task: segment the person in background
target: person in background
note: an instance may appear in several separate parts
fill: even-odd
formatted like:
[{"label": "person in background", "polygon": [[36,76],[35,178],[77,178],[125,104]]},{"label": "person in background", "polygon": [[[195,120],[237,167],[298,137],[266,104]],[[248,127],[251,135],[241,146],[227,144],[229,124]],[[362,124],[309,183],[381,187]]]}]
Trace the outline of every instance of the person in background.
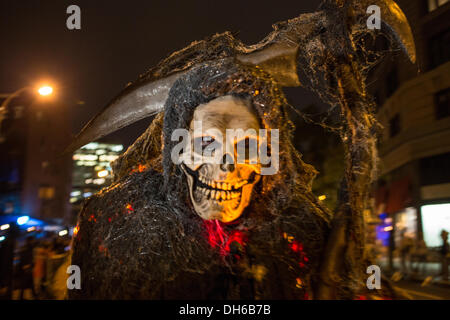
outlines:
[{"label": "person in background", "polygon": [[406,275],[409,271],[406,264],[407,258],[409,261],[411,266],[411,252],[414,244],[413,239],[406,233],[408,232],[403,232],[400,245],[400,252],[401,260],[402,272]]},{"label": "person in background", "polygon": [[33,274],[34,284],[35,289],[38,294],[42,294],[44,291],[44,284],[46,272],[46,267],[49,251],[49,244],[45,241],[41,241],[41,243],[36,247],[35,252],[35,262],[33,270]]},{"label": "person in background", "polygon": [[449,233],[445,230],[442,230],[441,235],[443,242],[441,249],[442,263],[442,277],[444,281],[448,281],[449,279],[448,274],[449,276],[448,269],[448,263],[450,251],[449,248],[448,237]]},{"label": "person in background", "polygon": [[[425,241],[422,239],[417,239],[412,250],[411,257],[411,265],[412,267],[414,272],[425,275],[426,271],[426,266],[428,259],[428,250]],[[416,264],[413,268],[412,264],[414,263]]]},{"label": "person in background", "polygon": [[34,243],[33,237],[30,236],[26,238],[26,242],[20,253],[19,258],[18,273],[18,277],[20,285],[20,300],[23,300],[24,296],[25,289],[30,289],[34,300],[37,298],[36,292],[34,287],[33,276],[33,269],[34,259],[33,255]]},{"label": "person in background", "polygon": [[16,245],[16,240],[19,233],[18,226],[14,223],[12,223],[8,233],[6,233],[6,239],[0,243],[0,299],[4,299],[11,300],[13,296],[13,291],[14,283],[13,285],[14,271],[14,252]]},{"label": "person in background", "polygon": [[65,250],[66,246],[69,244],[68,241],[63,238],[59,237],[54,237],[51,244],[51,249],[48,254],[46,268],[46,299],[53,299],[60,300],[64,299],[67,293],[66,281],[67,279],[67,268],[70,264],[71,258],[70,252]]}]

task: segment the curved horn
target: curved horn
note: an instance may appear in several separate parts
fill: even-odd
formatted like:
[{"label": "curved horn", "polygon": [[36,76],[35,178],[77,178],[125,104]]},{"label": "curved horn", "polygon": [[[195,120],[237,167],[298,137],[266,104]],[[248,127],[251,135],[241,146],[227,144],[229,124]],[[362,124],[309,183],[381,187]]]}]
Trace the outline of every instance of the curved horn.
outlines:
[{"label": "curved horn", "polygon": [[416,49],[413,34],[407,19],[404,13],[395,1],[391,0],[326,0],[323,5],[324,6],[329,5],[340,8],[345,7],[347,10],[347,17],[354,17],[363,28],[367,28],[366,22],[370,15],[367,11],[369,7],[375,5],[380,8],[380,17],[381,21],[395,39],[397,43],[409,58],[412,63],[416,63]]},{"label": "curved horn", "polygon": [[261,50],[257,50],[253,52],[245,54],[241,54],[237,56],[237,59],[243,63],[256,65],[260,66],[274,78],[282,86],[288,87],[300,85],[297,72],[297,63],[298,45],[280,42],[278,43],[273,43],[265,47]]},{"label": "curved horn", "polygon": [[90,121],[85,126],[65,151],[66,152],[73,152],[84,145],[122,128],[144,118],[151,116],[162,111],[170,89],[174,83],[183,73],[179,72],[162,79],[148,82],[138,82],[127,87]]},{"label": "curved horn", "polygon": [[364,17],[368,18],[366,11],[369,5],[376,4],[381,8],[381,18],[386,25],[413,62],[416,58],[415,47],[411,30],[404,14],[393,0],[325,0],[321,6],[321,10],[315,13],[303,14],[296,18],[275,24],[274,29],[263,41],[251,46],[246,46],[236,39],[229,33],[218,34],[206,40],[194,42],[186,48],[171,55],[134,84],[128,87],[86,125],[65,152],[72,152],[87,143],[102,137],[110,133],[161,111],[167,98],[169,90],[178,77],[194,65],[204,62],[210,59],[225,58],[233,56],[240,62],[259,66],[272,75],[275,80],[282,86],[300,86],[297,71],[297,59],[300,52],[310,59],[324,54],[328,44],[323,41],[322,33],[333,32],[337,24],[342,24],[342,19],[337,21],[332,19],[334,10],[346,10],[347,17],[357,19],[354,25],[362,23]]},{"label": "curved horn", "polygon": [[299,43],[310,45],[309,50],[317,54],[323,54],[328,44],[322,42],[321,32],[329,33],[334,31],[337,24],[342,25],[343,21],[332,18],[342,19],[340,15],[334,15],[334,10],[346,10],[344,15],[348,18],[348,23],[352,31],[356,28],[367,27],[366,22],[369,17],[366,10],[372,5],[380,6],[381,20],[413,63],[416,61],[416,53],[413,35],[406,17],[398,5],[392,0],[325,0],[320,7],[321,11],[314,13],[301,15],[296,18],[274,24],[274,31],[258,44],[248,47],[244,53],[238,55],[237,59],[242,62],[260,66],[272,75],[281,86],[300,86],[297,71],[297,62],[298,50],[305,54],[305,48],[299,48]]},{"label": "curved horn", "polygon": [[[416,63],[416,51],[414,39],[410,26],[405,15],[398,5],[394,1],[390,0],[379,0],[374,2],[377,2],[381,9],[381,17],[383,22],[390,28],[392,33],[397,40],[398,43],[409,57],[412,63]],[[369,3],[370,0],[363,1]]]}]

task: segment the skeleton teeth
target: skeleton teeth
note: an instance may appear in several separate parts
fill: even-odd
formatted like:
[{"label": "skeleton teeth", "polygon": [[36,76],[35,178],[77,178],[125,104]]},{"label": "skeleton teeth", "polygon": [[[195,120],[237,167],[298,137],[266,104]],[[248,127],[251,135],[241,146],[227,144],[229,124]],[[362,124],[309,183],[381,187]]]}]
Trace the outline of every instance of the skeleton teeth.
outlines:
[{"label": "skeleton teeth", "polygon": [[222,200],[226,200],[227,196],[226,198],[226,193],[227,192],[223,191],[222,190],[221,195]]},{"label": "skeleton teeth", "polygon": [[[238,190],[239,189],[244,185],[248,183],[248,181],[246,180],[242,180],[233,185],[229,183],[225,182],[217,182],[213,180],[207,180],[205,177],[199,176],[199,181],[206,185],[211,189],[216,189],[221,190],[221,191],[217,191],[220,193],[223,190],[224,191]],[[202,189],[207,189],[205,188],[199,188]]]},{"label": "skeleton teeth", "polygon": [[209,197],[210,191],[209,189],[205,189],[205,193],[206,197],[210,198]]},{"label": "skeleton teeth", "polygon": [[231,198],[231,194],[228,190],[226,193],[227,197],[227,200],[230,200]]},{"label": "skeleton teeth", "polygon": [[219,191],[217,191],[216,194],[216,200],[219,200],[221,196],[221,192]]},{"label": "skeleton teeth", "polygon": [[214,190],[212,190],[210,195],[211,199],[215,199],[216,193],[216,191]]}]

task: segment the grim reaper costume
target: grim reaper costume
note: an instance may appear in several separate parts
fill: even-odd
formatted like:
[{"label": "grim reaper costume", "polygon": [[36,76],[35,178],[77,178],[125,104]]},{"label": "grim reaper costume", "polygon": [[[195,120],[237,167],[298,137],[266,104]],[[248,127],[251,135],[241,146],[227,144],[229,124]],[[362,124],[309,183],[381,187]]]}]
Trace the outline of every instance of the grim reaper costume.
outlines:
[{"label": "grim reaper costume", "polygon": [[[364,82],[368,66],[376,60],[364,44],[366,34],[377,32],[368,30],[366,8],[374,3],[379,6],[385,34],[415,61],[415,51],[411,31],[405,17],[397,5],[391,0],[361,1],[327,0],[322,4],[319,11],[274,25],[274,31],[258,44],[246,47],[228,32],[197,42],[171,55],[130,85],[84,128],[68,150],[74,150],[89,142],[145,117],[156,115],[148,130],[112,165],[115,179],[113,184],[87,200],[79,216],[78,231],[74,237],[72,263],[81,268],[81,290],[70,290],[69,298],[92,299],[352,299],[366,294],[364,272],[368,265],[365,261],[362,212],[374,170],[376,122],[372,113],[373,102],[367,95]],[[334,213],[323,207],[310,190],[316,170],[303,161],[291,143],[293,126],[288,117],[282,86],[300,86],[311,89],[334,108],[339,108],[342,124],[339,131],[346,151],[346,168],[340,193],[340,203]],[[238,164],[224,156],[223,163],[191,165],[172,161],[171,153],[177,142],[171,138],[177,128],[191,131],[194,119],[220,126],[279,130],[279,171],[272,175],[260,175],[260,164]],[[201,137],[201,148],[207,148],[213,138]],[[392,297],[393,292],[378,293]]]}]

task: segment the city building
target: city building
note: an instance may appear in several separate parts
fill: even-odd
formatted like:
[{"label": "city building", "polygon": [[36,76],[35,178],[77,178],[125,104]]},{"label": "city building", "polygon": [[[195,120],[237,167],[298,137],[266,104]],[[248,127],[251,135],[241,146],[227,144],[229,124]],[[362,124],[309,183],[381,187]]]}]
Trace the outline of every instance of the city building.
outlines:
[{"label": "city building", "polygon": [[377,230],[378,238],[385,245],[391,245],[391,250],[398,248],[403,237],[409,237],[418,240],[424,240],[427,247],[437,247],[442,245],[440,234],[443,228],[450,232],[450,0],[399,0],[396,1],[405,13],[411,25],[415,39],[418,59],[417,65],[410,64],[405,56],[397,55],[382,65],[373,76],[378,82],[370,87],[378,101],[377,117],[383,127],[379,143],[380,169],[376,193],[376,213],[381,215],[382,223]]},{"label": "city building", "polygon": [[[30,114],[24,112],[25,106],[31,105],[31,95],[24,94],[12,100],[8,108],[0,119],[0,213],[5,214],[21,214],[21,194],[24,178],[25,157],[27,136],[25,130]],[[0,94],[0,105],[9,95],[7,94]]]},{"label": "city building", "polygon": [[70,201],[72,205],[72,214],[71,219],[72,223],[75,221],[82,204],[82,200],[94,194],[110,184],[112,180],[112,173],[110,163],[116,159],[123,151],[123,145],[94,142],[91,142],[75,152],[72,157],[73,161],[72,186]]},{"label": "city building", "polygon": [[[41,100],[30,94],[23,93],[9,103],[6,114],[2,120],[0,132],[0,214],[7,214],[26,215],[42,219],[56,219],[63,222],[70,212],[69,200],[71,167],[70,155],[62,155],[64,148],[70,143],[71,135],[67,107],[58,99]],[[0,103],[6,99],[8,95],[1,95]]]}]

